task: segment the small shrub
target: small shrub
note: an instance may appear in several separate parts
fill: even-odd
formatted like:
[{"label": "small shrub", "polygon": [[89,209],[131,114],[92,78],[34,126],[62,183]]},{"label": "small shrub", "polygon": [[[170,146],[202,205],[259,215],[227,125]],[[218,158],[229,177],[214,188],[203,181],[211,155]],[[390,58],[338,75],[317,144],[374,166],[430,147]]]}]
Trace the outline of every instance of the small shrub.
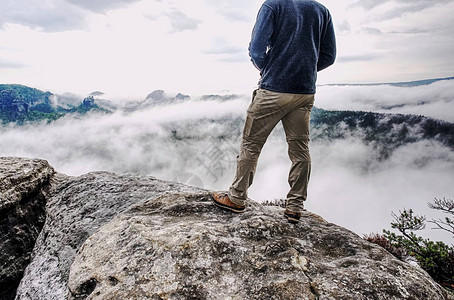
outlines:
[{"label": "small shrub", "polygon": [[266,201],[262,202],[262,205],[267,206],[276,206],[284,208],[286,207],[286,199],[276,199],[272,200],[264,200]]},{"label": "small shrub", "polygon": [[[385,238],[389,241],[391,245],[405,249],[409,256],[414,257],[420,266],[437,282],[446,287],[451,288],[454,286],[454,249],[440,241],[434,242],[416,235],[414,232],[425,228],[426,217],[415,215],[411,209],[402,211],[399,215],[393,214],[394,220],[391,224],[392,228],[397,230],[398,234],[387,230],[383,230]],[[451,210],[447,212],[453,212]]]},{"label": "small shrub", "polygon": [[406,249],[402,247],[396,246],[389,241],[386,237],[380,234],[374,233],[376,234],[372,234],[364,236],[364,239],[370,242],[378,245],[382,247],[389,252],[398,259],[403,260],[408,257],[408,255]]}]

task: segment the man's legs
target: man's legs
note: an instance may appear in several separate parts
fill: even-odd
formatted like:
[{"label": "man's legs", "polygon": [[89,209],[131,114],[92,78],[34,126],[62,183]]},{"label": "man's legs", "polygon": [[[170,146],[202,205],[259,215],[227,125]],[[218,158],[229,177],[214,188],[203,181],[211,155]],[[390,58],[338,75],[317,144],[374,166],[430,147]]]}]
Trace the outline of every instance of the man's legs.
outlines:
[{"label": "man's legs", "polygon": [[232,184],[229,190],[229,197],[232,202],[238,205],[244,205],[247,197],[247,191],[252,183],[259,155],[263,146],[272,130],[285,114],[282,108],[279,104],[279,100],[282,98],[282,94],[259,89],[256,92],[252,102],[248,110],[243,132],[241,147],[240,153],[237,160],[237,164],[236,175]]},{"label": "man's legs", "polygon": [[301,95],[295,100],[298,104],[297,108],[293,110],[283,117],[282,121],[284,128],[288,145],[288,154],[292,164],[289,174],[288,181],[290,186],[290,190],[287,196],[287,209],[295,213],[300,213],[304,208],[303,202],[307,197],[307,190],[311,168],[311,161],[309,151],[309,132],[310,114],[314,101],[314,95]]}]

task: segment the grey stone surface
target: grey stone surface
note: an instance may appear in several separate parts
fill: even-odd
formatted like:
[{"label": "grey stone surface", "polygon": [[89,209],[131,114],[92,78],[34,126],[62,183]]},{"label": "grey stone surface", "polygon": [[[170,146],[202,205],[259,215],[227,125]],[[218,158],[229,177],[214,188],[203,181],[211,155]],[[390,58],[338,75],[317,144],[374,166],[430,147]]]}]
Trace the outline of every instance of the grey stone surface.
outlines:
[{"label": "grey stone surface", "polygon": [[75,258],[76,252],[86,239],[102,226],[133,204],[151,198],[156,197],[167,192],[195,192],[196,188],[170,182],[163,181],[150,177],[143,177],[132,175],[120,175],[104,172],[96,172],[58,182],[52,195],[47,202],[46,211],[46,221],[36,243],[32,260],[25,273],[17,292],[16,299],[52,299],[59,300],[64,299],[67,294],[67,283],[70,266]]},{"label": "grey stone surface", "polygon": [[279,207],[267,207],[250,200],[245,214],[228,213],[213,205],[205,190],[149,177],[101,172],[90,173],[79,177],[70,177],[53,172],[46,162],[14,159],[0,159],[0,170],[10,175],[1,177],[2,207],[13,207],[32,189],[46,201],[46,220],[35,244],[31,259],[17,290],[16,299],[46,300],[81,299],[422,299],[448,299],[447,293],[422,270],[396,259],[382,248],[368,242],[346,229],[327,222],[315,214],[306,211],[298,225],[289,224],[283,216],[283,209]]},{"label": "grey stone surface", "polygon": [[36,240],[45,220],[45,193],[50,185],[50,180],[55,171],[46,161],[34,159],[22,159],[10,157],[0,158],[0,299],[14,299],[16,289],[22,277],[24,271],[30,260],[30,255]]},{"label": "grey stone surface", "polygon": [[247,212],[240,215],[225,212],[214,206],[205,194],[171,193],[136,204],[116,217],[87,239],[77,254],[71,268],[69,279],[70,299],[398,299],[446,299],[446,294],[426,273],[396,259],[380,247],[369,243],[350,231],[325,221],[319,216],[305,212],[299,225],[289,224],[283,216],[283,208],[267,207],[251,202]]},{"label": "grey stone surface", "polygon": [[53,168],[49,165],[47,161],[38,159],[31,159],[11,157],[0,157],[0,211],[8,209],[30,195],[35,193],[41,190],[42,186],[48,183],[51,177],[55,172]]}]

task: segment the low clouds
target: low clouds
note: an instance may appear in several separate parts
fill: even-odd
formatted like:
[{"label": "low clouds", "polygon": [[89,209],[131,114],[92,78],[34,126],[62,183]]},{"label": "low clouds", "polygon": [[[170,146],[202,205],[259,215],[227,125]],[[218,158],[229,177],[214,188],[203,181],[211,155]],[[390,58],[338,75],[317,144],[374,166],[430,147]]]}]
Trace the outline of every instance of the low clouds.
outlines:
[{"label": "low clouds", "polygon": [[333,110],[357,110],[378,112],[397,113],[423,115],[450,122],[454,122],[454,80],[442,80],[426,85],[422,85],[410,87],[400,87],[389,85],[373,85],[351,86],[346,85],[328,86],[322,86],[318,88],[316,105],[321,108]]},{"label": "low clouds", "polygon": [[[188,172],[197,168],[196,162],[187,160],[186,156],[195,157],[204,151],[212,140],[203,138],[230,135],[232,131],[230,124],[244,115],[249,101],[242,99],[238,99],[231,101],[191,101],[173,105],[152,107],[129,115],[121,112],[109,115],[92,115],[82,119],[67,117],[48,125],[44,124],[13,128],[0,127],[0,156],[11,155],[41,157],[50,161],[59,171],[72,175],[77,175],[96,170],[139,173],[158,176],[165,179],[172,179],[184,169]],[[207,185],[212,179],[208,174],[199,174]],[[224,124],[213,123],[213,120],[226,120]],[[181,136],[190,138],[186,141],[177,142]],[[202,144],[191,144],[199,140]],[[234,127],[239,129],[240,124]]]},{"label": "low clouds", "polygon": [[[239,149],[239,138],[249,100],[246,96],[227,101],[202,101],[192,100],[177,104],[150,107],[130,114],[118,112],[111,115],[89,115],[81,119],[66,117],[50,124],[41,124],[22,127],[0,127],[0,156],[14,156],[37,157],[46,159],[60,172],[75,175],[97,170],[137,173],[170,180],[190,175],[198,178],[205,188],[224,191],[232,182],[235,165],[235,157]],[[311,142],[311,152],[313,168],[306,207],[329,221],[345,226],[361,234],[380,231],[384,228],[389,228],[390,212],[405,208],[414,208],[417,213],[429,215],[426,203],[437,197],[452,197],[452,173],[454,169],[454,151],[436,142],[426,140],[398,147],[387,160],[377,160],[377,154],[372,142],[367,144],[358,136],[348,136],[344,139],[328,140],[318,139]],[[258,201],[271,200],[284,197],[288,191],[287,177],[290,164],[287,154],[287,146],[282,126],[278,125],[268,140],[260,157],[256,175],[248,196]],[[391,101],[386,99],[393,96],[418,95],[421,91],[418,87],[408,88],[411,92],[407,94],[407,88],[397,87],[390,91],[379,87],[370,90],[352,86],[344,88],[350,91],[331,90],[332,101],[355,104],[359,101]],[[426,93],[441,99],[445,85]],[[320,106],[326,99],[324,94],[317,96],[316,105]],[[342,97],[362,94],[348,102]],[[412,103],[409,98],[403,102]]]},{"label": "low clouds", "polygon": [[[330,143],[313,143],[311,150],[313,165],[313,174],[309,191],[310,197],[307,202],[308,209],[319,213],[329,221],[333,221],[349,228],[360,234],[366,234],[372,232],[380,233],[383,228],[390,229],[391,211],[397,212],[406,208],[413,208],[415,212],[430,217],[434,215],[427,207],[427,202],[432,201],[434,197],[452,197],[452,190],[449,186],[448,179],[454,168],[454,152],[444,146],[425,141],[405,145],[397,149],[388,160],[378,162],[373,159],[374,149],[355,138],[350,138],[343,140],[337,140]],[[450,241],[451,237],[447,234],[427,230],[426,234],[432,238],[438,240]],[[367,165],[375,165],[372,172],[362,173],[361,166]],[[421,161],[425,162],[425,166],[418,166]]]}]

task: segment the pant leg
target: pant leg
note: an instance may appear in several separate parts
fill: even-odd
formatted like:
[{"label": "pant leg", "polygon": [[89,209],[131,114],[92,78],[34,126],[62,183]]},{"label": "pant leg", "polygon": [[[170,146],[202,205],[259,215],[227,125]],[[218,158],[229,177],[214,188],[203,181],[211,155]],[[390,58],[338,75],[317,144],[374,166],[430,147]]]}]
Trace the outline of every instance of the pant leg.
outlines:
[{"label": "pant leg", "polygon": [[296,107],[283,117],[282,121],[288,145],[288,154],[292,164],[289,174],[288,181],[290,186],[290,190],[287,196],[287,208],[294,212],[299,212],[304,209],[304,202],[307,197],[307,190],[311,169],[311,162],[309,150],[309,136],[310,114],[314,101],[314,95],[300,95],[295,98]]},{"label": "pant leg", "polygon": [[281,98],[278,93],[270,92],[265,90],[259,89],[255,95],[251,104],[248,109],[245,123],[243,131],[241,147],[240,153],[237,159],[237,165],[236,174],[232,184],[229,190],[229,197],[234,204],[244,205],[247,195],[247,191],[253,181],[258,158],[262,148],[272,130],[285,114],[281,107],[278,103]]}]

